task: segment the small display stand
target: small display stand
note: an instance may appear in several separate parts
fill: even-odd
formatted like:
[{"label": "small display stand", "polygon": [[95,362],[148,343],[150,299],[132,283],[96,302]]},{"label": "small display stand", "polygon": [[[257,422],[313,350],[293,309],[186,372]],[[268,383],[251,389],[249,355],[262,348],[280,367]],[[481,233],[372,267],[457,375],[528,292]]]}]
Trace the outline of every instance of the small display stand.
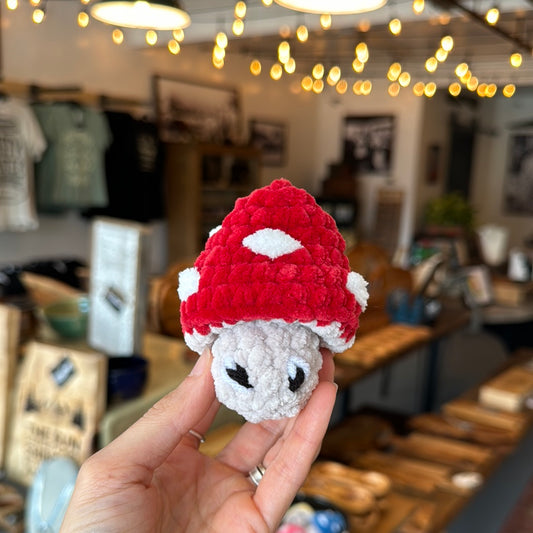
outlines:
[{"label": "small display stand", "polygon": [[141,353],[143,331],[145,326],[148,276],[148,229],[144,225],[113,219],[99,218],[93,222],[92,235],[90,289],[91,306],[90,310],[88,340],[89,345],[110,355],[117,356],[128,356]]}]

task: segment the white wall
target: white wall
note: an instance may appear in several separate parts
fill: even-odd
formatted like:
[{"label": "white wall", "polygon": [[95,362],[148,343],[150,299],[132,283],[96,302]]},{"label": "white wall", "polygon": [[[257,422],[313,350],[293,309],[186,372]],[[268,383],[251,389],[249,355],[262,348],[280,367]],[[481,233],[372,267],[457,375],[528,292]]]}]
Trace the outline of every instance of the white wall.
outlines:
[{"label": "white wall", "polygon": [[510,231],[509,247],[523,245],[524,238],[533,236],[533,216],[514,215],[503,212],[503,193],[504,183],[508,172],[510,137],[513,131],[512,125],[518,123],[533,122],[533,88],[519,88],[513,99],[508,99],[501,96],[489,102],[483,101],[479,113],[480,121],[474,155],[474,167],[472,196],[474,205],[477,211],[476,218],[479,224],[498,224],[507,227]]}]

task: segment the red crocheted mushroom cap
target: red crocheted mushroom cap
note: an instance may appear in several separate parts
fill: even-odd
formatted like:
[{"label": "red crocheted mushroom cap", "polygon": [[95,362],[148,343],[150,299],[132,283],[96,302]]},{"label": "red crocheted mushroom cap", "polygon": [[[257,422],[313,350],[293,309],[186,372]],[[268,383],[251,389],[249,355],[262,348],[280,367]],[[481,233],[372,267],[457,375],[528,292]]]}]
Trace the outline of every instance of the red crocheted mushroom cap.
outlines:
[{"label": "red crocheted mushroom cap", "polygon": [[278,320],[290,323],[298,322],[311,328],[319,335],[322,345],[336,352],[344,351],[353,343],[360,313],[366,302],[366,297],[356,299],[353,284],[349,282],[349,263],[344,253],[345,243],[332,217],[320,208],[312,196],[284,179],[279,179],[243,198],[238,199],[233,209],[207,241],[204,251],[198,257],[193,268],[180,274],[181,322],[187,344],[193,349],[200,352],[213,341],[213,334],[222,328],[244,321],[265,320]]}]

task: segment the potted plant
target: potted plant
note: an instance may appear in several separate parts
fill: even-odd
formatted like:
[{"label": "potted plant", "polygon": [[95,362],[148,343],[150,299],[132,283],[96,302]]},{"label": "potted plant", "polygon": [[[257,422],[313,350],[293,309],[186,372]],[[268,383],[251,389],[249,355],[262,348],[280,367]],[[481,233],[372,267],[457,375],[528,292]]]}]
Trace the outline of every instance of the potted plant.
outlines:
[{"label": "potted plant", "polygon": [[474,222],[475,212],[473,208],[461,194],[457,192],[451,192],[430,201],[427,205],[424,215],[425,231],[433,234],[458,235],[470,233],[473,228]]}]

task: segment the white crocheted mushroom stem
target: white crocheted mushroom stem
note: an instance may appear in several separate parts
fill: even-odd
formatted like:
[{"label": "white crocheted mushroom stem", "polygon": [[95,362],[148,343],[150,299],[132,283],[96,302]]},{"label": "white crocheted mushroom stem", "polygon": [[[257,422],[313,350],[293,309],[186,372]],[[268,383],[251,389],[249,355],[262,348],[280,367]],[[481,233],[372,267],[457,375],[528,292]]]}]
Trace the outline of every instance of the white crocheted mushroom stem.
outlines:
[{"label": "white crocheted mushroom stem", "polygon": [[[320,342],[320,346],[328,349],[334,353],[342,353],[351,347],[355,341],[355,336],[349,339],[342,338],[341,324],[337,321],[325,326],[321,326],[317,325],[317,321],[307,322],[306,323],[296,321],[292,324],[303,326],[312,331],[319,337]],[[232,324],[223,324],[223,327],[212,327],[210,332],[206,336],[194,331],[191,333],[184,333],[184,338],[185,342],[190,349],[200,354],[207,348],[210,348],[221,331],[226,328],[231,328]],[[283,324],[287,324],[286,321],[276,319],[268,322]],[[242,324],[246,322],[241,321],[236,324]]]}]

